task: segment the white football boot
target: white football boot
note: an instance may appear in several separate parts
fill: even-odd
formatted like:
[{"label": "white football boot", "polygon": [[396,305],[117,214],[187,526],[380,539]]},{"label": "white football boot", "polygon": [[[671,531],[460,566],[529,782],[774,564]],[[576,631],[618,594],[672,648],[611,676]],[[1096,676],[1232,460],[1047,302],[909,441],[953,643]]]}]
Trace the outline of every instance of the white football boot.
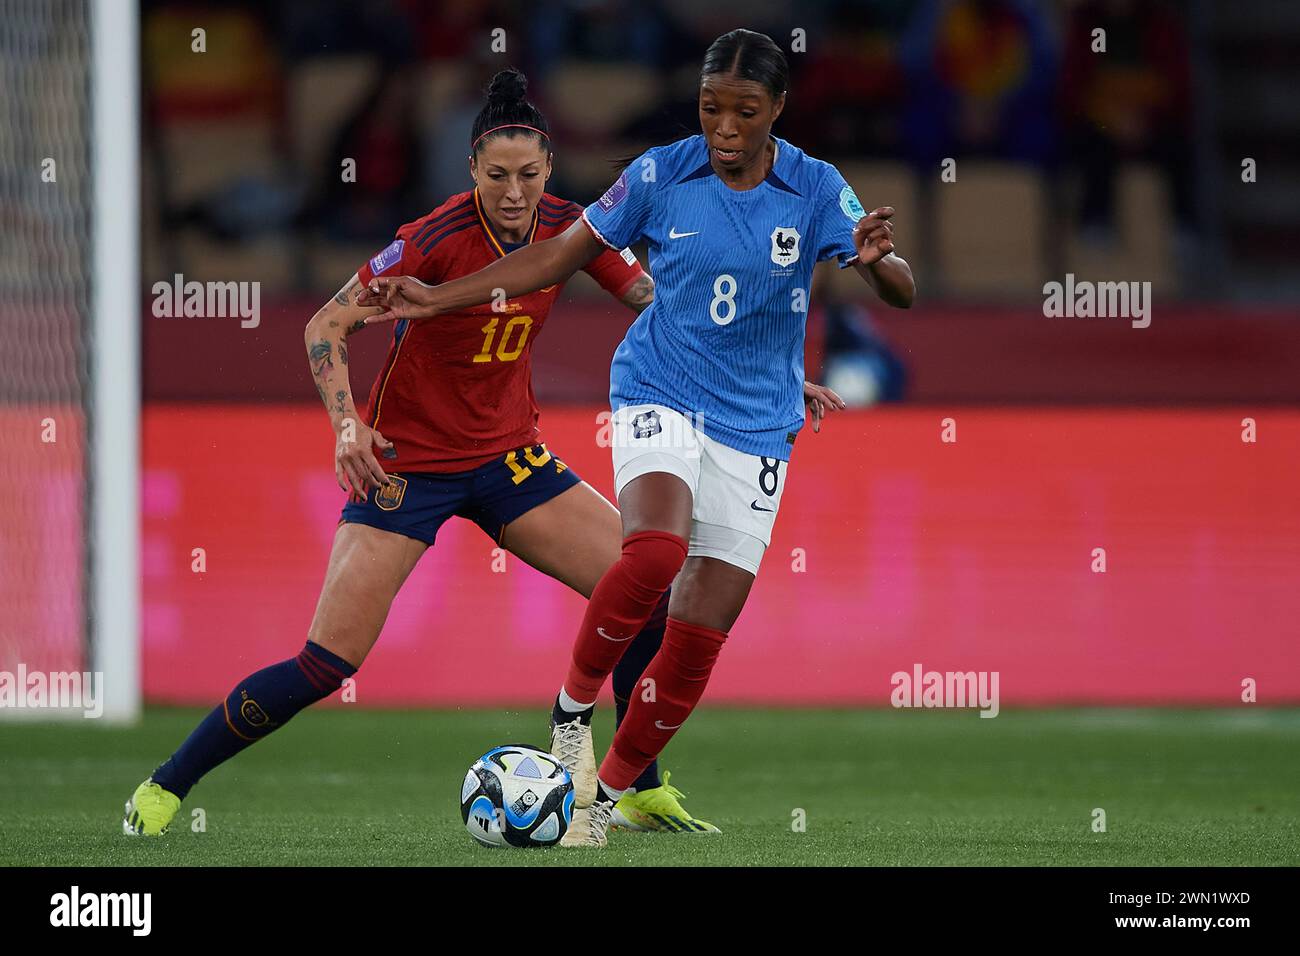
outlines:
[{"label": "white football boot", "polygon": [[576,717],[572,722],[556,724],[552,726],[551,753],[569,770],[573,783],[576,809],[586,809],[595,802],[597,786],[597,772],[591,726],[582,724]]},{"label": "white football boot", "polygon": [[562,847],[573,848],[604,848],[608,841],[608,832],[613,811],[613,803],[608,801],[595,801],[588,807],[574,810],[570,825],[558,844]]}]

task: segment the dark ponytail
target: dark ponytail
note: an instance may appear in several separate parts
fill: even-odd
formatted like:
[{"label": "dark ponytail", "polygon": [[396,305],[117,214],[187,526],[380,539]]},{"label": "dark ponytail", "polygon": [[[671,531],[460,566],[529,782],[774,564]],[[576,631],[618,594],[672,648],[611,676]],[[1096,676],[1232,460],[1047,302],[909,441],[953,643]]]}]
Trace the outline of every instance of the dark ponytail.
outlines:
[{"label": "dark ponytail", "polygon": [[734,75],[739,78],[757,82],[764,86],[775,100],[785,93],[789,84],[789,65],[781,48],[767,35],[744,29],[736,29],[718,37],[706,51],[701,71],[701,78],[717,74]]},{"label": "dark ponytail", "polygon": [[[537,138],[545,150],[550,153],[549,127],[544,116],[532,103],[525,99],[528,84],[525,75],[513,66],[497,73],[492,79],[487,90],[487,102],[476,117],[471,134],[471,149],[475,154],[487,142],[498,137],[523,135]],[[540,135],[530,130],[539,130]]]}]

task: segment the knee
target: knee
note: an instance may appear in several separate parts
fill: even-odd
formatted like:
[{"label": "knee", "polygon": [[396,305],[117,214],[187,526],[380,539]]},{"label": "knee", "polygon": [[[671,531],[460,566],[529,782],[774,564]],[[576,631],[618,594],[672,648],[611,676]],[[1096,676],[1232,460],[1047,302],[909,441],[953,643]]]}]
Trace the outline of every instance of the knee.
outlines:
[{"label": "knee", "polygon": [[685,676],[701,675],[706,677],[713,667],[728,636],[725,631],[703,625],[690,623],[671,617],[664,641],[664,646]]},{"label": "knee", "polygon": [[640,586],[653,591],[662,592],[668,589],[685,561],[687,550],[687,542],[679,536],[665,531],[644,531],[628,536],[623,543],[621,561],[632,580]]}]

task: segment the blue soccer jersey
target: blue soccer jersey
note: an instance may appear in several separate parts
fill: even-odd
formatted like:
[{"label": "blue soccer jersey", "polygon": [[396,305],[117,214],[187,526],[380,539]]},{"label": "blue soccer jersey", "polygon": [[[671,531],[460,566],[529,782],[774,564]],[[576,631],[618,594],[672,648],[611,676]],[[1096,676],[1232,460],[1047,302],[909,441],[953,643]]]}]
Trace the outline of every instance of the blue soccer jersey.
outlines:
[{"label": "blue soccer jersey", "polygon": [[709,437],[745,453],[787,460],[796,434],[803,424],[804,339],[812,272],[816,262],[836,257],[844,267],[856,259],[851,230],[865,212],[853,191],[833,165],[812,158],[782,139],[776,139],[777,153],[771,173],[757,187],[742,192],[729,188],[713,171],[703,135],[651,149],[632,163],[599,200],[585,209],[584,219],[601,241],[618,250],[644,239],[656,288],[653,304],[639,315],[615,353],[611,371],[611,408],[647,403],[666,405],[688,416]]}]

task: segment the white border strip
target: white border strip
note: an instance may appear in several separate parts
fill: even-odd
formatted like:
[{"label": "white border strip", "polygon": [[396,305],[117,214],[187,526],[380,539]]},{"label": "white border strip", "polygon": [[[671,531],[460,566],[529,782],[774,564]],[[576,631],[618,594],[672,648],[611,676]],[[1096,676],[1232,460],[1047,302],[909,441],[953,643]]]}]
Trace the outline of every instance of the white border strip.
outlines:
[{"label": "white border strip", "polygon": [[136,721],[141,709],[140,673],[139,482],[140,355],[139,68],[138,4],[130,0],[93,0],[91,8],[93,144],[91,154],[94,200],[92,318],[90,466],[93,484],[91,507],[91,670],[104,672],[104,720],[116,722]]}]

